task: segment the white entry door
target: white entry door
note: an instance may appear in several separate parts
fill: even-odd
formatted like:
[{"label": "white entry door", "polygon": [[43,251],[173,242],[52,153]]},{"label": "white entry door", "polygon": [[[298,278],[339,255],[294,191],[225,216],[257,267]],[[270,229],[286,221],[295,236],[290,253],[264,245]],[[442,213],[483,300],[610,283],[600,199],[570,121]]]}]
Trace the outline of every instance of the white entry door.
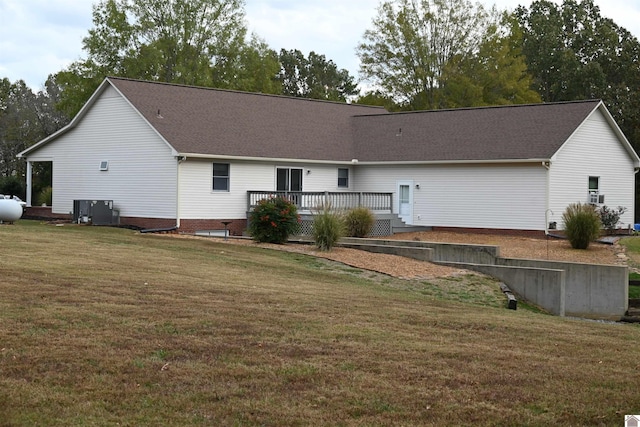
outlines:
[{"label": "white entry door", "polygon": [[412,224],[413,220],[413,181],[399,181],[397,194],[398,200],[398,215],[402,221],[406,224]]}]

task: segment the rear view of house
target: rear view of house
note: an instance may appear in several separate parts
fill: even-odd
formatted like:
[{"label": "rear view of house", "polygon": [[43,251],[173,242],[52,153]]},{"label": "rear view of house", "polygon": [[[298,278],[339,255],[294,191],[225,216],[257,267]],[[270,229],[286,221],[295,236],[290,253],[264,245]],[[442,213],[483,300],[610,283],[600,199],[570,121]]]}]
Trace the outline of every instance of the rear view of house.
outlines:
[{"label": "rear view of house", "polygon": [[365,205],[380,214],[392,214],[408,225],[450,228],[502,229],[543,232],[551,221],[558,221],[567,204],[577,202],[624,206],[629,209],[622,219],[625,224],[633,223],[634,179],[640,160],[601,101],[594,101],[388,114],[383,108],[114,78],[107,78],[69,125],[18,155],[27,161],[28,204],[31,200],[30,176],[33,162],[53,162],[53,214],[68,214],[74,210],[74,200],[110,200],[119,212],[121,223],[148,228],[176,227],[185,232],[222,228],[225,221],[236,235],[245,229],[247,212],[259,198],[286,193],[306,212],[329,200],[338,207]]}]

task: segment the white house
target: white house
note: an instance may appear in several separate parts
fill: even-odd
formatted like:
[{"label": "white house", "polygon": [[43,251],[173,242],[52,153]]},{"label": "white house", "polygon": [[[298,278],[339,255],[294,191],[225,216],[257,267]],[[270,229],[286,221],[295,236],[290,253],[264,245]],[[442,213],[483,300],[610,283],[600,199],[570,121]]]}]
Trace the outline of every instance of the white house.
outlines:
[{"label": "white house", "polygon": [[31,167],[33,162],[53,162],[53,214],[68,214],[74,210],[74,200],[112,200],[122,223],[148,228],[176,227],[185,232],[222,228],[222,223],[231,221],[230,228],[235,234],[244,231],[248,209],[258,198],[284,191],[305,209],[314,207],[329,197],[337,207],[362,203],[379,212],[391,211],[409,225],[448,228],[492,229],[543,232],[553,220],[561,225],[561,215],[568,204],[578,202],[629,208],[622,218],[624,227],[634,221],[634,176],[640,166],[640,160],[601,101],[591,101],[399,113],[389,113],[382,108],[108,77],[69,125],[19,154],[27,163],[27,203],[31,203]]}]

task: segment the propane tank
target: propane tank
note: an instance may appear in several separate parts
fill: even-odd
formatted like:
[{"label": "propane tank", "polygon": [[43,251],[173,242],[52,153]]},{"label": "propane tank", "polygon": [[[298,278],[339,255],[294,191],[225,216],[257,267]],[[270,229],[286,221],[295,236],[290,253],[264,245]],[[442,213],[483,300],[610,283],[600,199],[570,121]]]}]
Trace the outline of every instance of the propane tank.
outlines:
[{"label": "propane tank", "polygon": [[23,213],[23,209],[21,205],[18,201],[11,199],[6,199],[0,198],[0,222],[13,222],[21,218]]}]

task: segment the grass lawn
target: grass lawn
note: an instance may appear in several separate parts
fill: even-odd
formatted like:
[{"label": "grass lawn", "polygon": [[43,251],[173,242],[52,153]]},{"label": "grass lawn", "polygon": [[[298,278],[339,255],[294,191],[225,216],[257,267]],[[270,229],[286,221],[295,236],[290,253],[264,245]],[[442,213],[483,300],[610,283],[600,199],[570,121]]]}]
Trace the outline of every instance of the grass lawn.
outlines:
[{"label": "grass lawn", "polygon": [[560,318],[526,310],[509,311],[495,281],[477,276],[435,280],[401,280],[302,255],[207,241],[141,234],[124,229],[68,225],[55,227],[28,220],[0,227],[0,426],[126,425],[131,426],[290,426],[459,425],[576,426],[623,425],[625,414],[640,414],[640,326]]},{"label": "grass lawn", "polygon": [[[635,237],[629,237],[621,239],[620,243],[625,246],[628,254],[631,254],[631,258],[628,265],[635,267],[640,267],[637,260],[640,253],[640,237]],[[640,298],[640,286],[629,286],[629,298],[636,299]],[[629,272],[629,280],[640,280],[640,274],[635,272]]]}]

